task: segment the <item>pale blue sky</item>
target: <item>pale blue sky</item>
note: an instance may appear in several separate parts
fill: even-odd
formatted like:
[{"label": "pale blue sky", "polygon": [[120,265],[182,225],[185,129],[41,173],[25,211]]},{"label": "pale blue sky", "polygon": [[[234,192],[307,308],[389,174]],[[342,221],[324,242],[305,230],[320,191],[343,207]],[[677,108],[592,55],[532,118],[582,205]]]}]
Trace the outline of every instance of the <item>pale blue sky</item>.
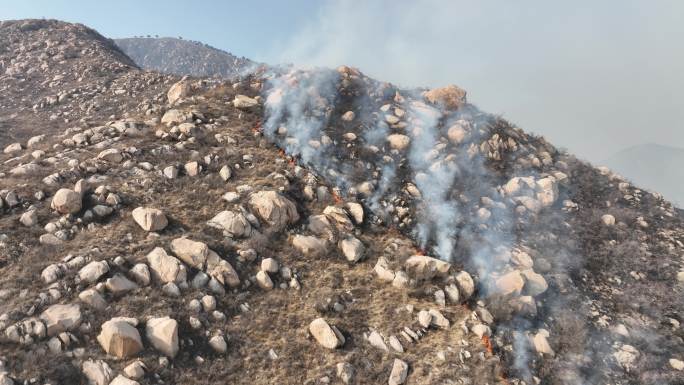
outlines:
[{"label": "pale blue sky", "polygon": [[334,0],[191,1],[14,1],[0,0],[0,19],[44,17],[83,23],[112,38],[139,35],[182,36],[264,62],[292,62],[299,65],[354,65],[374,77],[403,85],[422,85],[433,86],[455,83],[469,91],[469,99],[487,111],[501,114],[527,130],[545,135],[554,143],[597,163],[623,148],[651,142],[684,147],[684,0],[576,0],[568,2],[541,0],[485,0],[474,2],[447,0],[344,1]]}]

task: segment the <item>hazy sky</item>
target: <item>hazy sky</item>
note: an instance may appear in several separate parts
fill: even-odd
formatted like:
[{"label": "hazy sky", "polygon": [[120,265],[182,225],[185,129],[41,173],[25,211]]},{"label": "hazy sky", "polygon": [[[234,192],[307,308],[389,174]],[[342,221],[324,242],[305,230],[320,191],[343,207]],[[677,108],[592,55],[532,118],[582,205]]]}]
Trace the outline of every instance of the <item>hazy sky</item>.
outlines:
[{"label": "hazy sky", "polygon": [[377,78],[408,86],[458,84],[468,91],[470,100],[486,111],[500,114],[527,130],[544,135],[557,145],[597,163],[625,147],[652,142],[684,148],[684,1],[675,0],[513,1],[507,0],[470,2],[449,0],[339,1],[197,1],[16,1],[0,0],[0,19],[36,17],[55,18],[87,24],[108,37],[126,37],[136,35],[182,36],[261,61],[272,63],[289,62],[305,66],[350,64]]}]

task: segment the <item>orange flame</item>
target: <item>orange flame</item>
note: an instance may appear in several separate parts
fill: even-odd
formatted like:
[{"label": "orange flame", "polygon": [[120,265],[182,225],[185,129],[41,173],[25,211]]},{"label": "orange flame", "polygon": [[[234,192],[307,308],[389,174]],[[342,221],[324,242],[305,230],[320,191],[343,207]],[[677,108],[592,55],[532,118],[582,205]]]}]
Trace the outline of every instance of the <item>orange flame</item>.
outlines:
[{"label": "orange flame", "polygon": [[257,120],[257,121],[253,127],[252,126],[252,131],[255,132],[261,132],[262,130],[262,125],[261,120]]},{"label": "orange flame", "polygon": [[485,347],[487,351],[490,355],[493,354],[493,349],[490,338],[488,336],[484,335],[482,337],[482,342]]}]

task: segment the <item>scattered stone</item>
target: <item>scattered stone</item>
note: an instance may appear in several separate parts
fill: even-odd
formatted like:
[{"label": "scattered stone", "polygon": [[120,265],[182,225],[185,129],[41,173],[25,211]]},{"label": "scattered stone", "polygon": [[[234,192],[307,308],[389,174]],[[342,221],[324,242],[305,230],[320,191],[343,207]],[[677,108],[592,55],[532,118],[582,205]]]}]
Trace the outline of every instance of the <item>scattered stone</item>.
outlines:
[{"label": "scattered stone", "polygon": [[172,256],[169,256],[163,248],[157,247],[146,256],[152,276],[157,280],[163,283],[176,282],[186,282],[186,270],[179,260]]},{"label": "scattered stone", "polygon": [[220,212],[210,220],[207,223],[208,226],[222,230],[234,237],[249,237],[252,233],[252,227],[250,223],[243,214],[230,211],[224,211]]},{"label": "scattered stone", "polygon": [[161,318],[152,318],[146,322],[146,335],[153,347],[168,357],[173,358],[177,354],[179,349],[178,330],[178,324],[175,320],[168,317],[163,317]]},{"label": "scattered stone", "polygon": [[266,272],[269,273],[277,273],[279,270],[279,265],[278,261],[273,258],[265,258],[261,263],[261,270]]},{"label": "scattered stone", "polygon": [[134,361],[134,362],[126,366],[123,371],[126,376],[131,379],[136,380],[143,378],[146,368],[145,364],[141,361]]},{"label": "scattered stone", "polygon": [[294,203],[280,194],[274,191],[260,191],[251,194],[249,198],[249,206],[260,218],[271,226],[278,228],[282,228],[299,220],[299,215]]},{"label": "scattered stone", "polygon": [[60,304],[56,304],[50,306],[42,313],[40,317],[45,323],[47,330],[47,336],[53,336],[60,333],[73,330],[81,324],[82,317],[81,315],[80,306],[76,304],[68,304],[64,305]]},{"label": "scattered stone", "polygon": [[98,341],[107,354],[120,358],[125,358],[134,356],[143,349],[143,346],[139,332],[134,326],[129,323],[119,319],[112,319],[102,324],[100,334],[96,337]]},{"label": "scattered stone", "polygon": [[154,208],[150,208],[138,207],[132,211],[132,216],[135,221],[143,230],[148,231],[154,231],[154,232],[162,230],[168,225],[168,221],[165,215],[161,210]]},{"label": "scattered stone", "polygon": [[256,275],[256,280],[259,286],[260,287],[265,290],[269,290],[273,289],[274,285],[274,283],[266,272],[262,270],[260,270]]},{"label": "scattered stone", "polygon": [[101,277],[109,272],[109,266],[106,261],[93,261],[88,264],[82,268],[79,272],[79,277],[81,281],[88,283],[94,283],[98,281]]},{"label": "scattered stone", "polygon": [[82,370],[84,375],[88,380],[89,385],[109,385],[114,375],[113,371],[106,362],[99,360],[95,361],[89,360],[82,363]]},{"label": "scattered stone", "polygon": [[346,238],[341,240],[338,244],[339,249],[340,249],[345,257],[349,262],[354,263],[358,262],[364,256],[365,248],[362,242],[353,236],[350,236]]},{"label": "scattered stone", "polygon": [[394,359],[390,375],[388,382],[389,385],[398,385],[402,384],[406,381],[409,367],[407,363],[399,359]]},{"label": "scattered stone", "polygon": [[340,347],[345,344],[345,339],[336,327],[330,325],[322,318],[317,318],[309,324],[309,331],[319,344],[324,347],[330,349],[334,349]]},{"label": "scattered stone", "polygon": [[53,198],[51,203],[51,207],[60,213],[65,214],[72,214],[77,213],[81,211],[82,205],[82,198],[80,194],[70,189],[63,188],[58,190]]},{"label": "scattered stone", "polygon": [[292,243],[295,248],[300,252],[305,255],[310,256],[318,256],[322,255],[327,251],[328,247],[326,241],[313,236],[307,236],[296,234],[292,239]]},{"label": "scattered stone", "polygon": [[410,276],[412,276],[420,280],[429,280],[435,277],[443,277],[447,275],[451,267],[451,265],[447,262],[442,261],[438,259],[422,255],[415,255],[408,258],[405,262],[405,267]]},{"label": "scattered stone", "polygon": [[224,337],[221,335],[217,335],[212,337],[209,341],[209,345],[213,348],[215,352],[223,354],[227,351],[227,344]]}]

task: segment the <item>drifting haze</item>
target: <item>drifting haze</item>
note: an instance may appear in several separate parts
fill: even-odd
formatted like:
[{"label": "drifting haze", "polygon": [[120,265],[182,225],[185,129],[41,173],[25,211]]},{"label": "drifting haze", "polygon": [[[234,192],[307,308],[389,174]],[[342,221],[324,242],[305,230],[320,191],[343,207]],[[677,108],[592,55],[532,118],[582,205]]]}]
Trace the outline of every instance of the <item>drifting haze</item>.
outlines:
[{"label": "drifting haze", "polygon": [[485,110],[500,114],[528,130],[545,135],[554,143],[598,164],[620,149],[647,142],[666,143],[684,147],[684,110],[681,106],[680,90],[684,88],[684,51],[679,49],[684,31],[684,3],[675,1],[578,1],[567,3],[540,1],[494,1],[476,2],[420,0],[408,2],[361,2],[339,1],[328,2],[318,12],[317,16],[285,38],[273,53],[269,61],[284,61],[302,65],[336,66],[343,63],[355,66],[374,77],[409,86],[457,84],[468,90],[470,100]]}]

